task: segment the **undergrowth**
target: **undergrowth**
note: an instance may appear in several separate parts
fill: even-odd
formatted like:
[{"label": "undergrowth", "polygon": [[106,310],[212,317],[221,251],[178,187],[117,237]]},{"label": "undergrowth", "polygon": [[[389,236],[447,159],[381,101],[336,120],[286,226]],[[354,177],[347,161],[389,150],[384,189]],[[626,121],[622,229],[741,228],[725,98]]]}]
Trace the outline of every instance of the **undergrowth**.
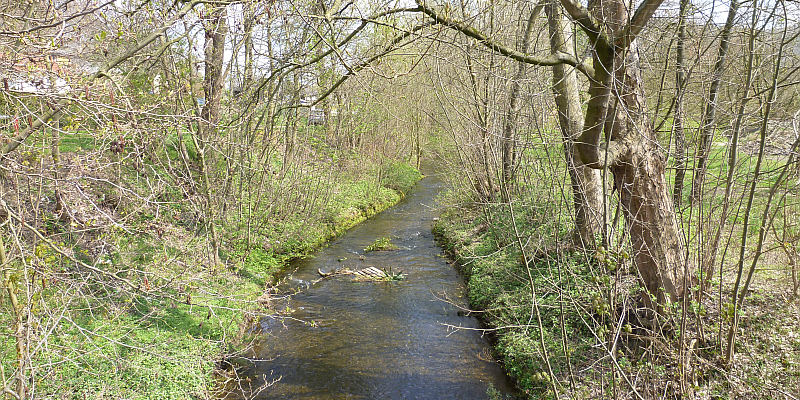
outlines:
[{"label": "undergrowth", "polygon": [[[554,374],[566,380],[570,374],[570,359],[579,354],[591,351],[596,342],[591,332],[593,324],[586,321],[599,318],[591,312],[584,315],[575,314],[573,304],[591,303],[592,292],[601,290],[601,284],[591,288],[582,285],[586,280],[598,273],[597,268],[578,254],[563,255],[549,254],[528,261],[529,268],[525,268],[522,253],[517,245],[509,214],[500,207],[490,206],[483,210],[476,210],[466,213],[462,210],[445,213],[435,227],[435,232],[444,246],[455,258],[468,281],[469,299],[472,307],[483,312],[483,321],[495,330],[495,348],[506,370],[516,381],[519,388],[533,398],[540,398],[547,395],[550,388],[550,375],[544,355],[542,341]],[[517,212],[517,228],[525,232],[560,230],[557,224],[550,224],[532,210]],[[533,308],[532,291],[536,291],[537,313]],[[564,329],[571,333],[564,337]],[[542,322],[542,330],[538,323],[539,318]]]},{"label": "undergrowth", "polygon": [[[737,345],[738,361],[728,368],[719,364],[719,348],[725,335],[718,327],[731,317],[716,311],[714,301],[707,299],[701,304],[690,302],[685,312],[676,304],[657,316],[639,308],[641,292],[627,247],[577,252],[564,242],[569,236],[569,222],[556,210],[529,197],[514,203],[514,223],[508,205],[490,204],[452,207],[442,215],[434,230],[442,245],[453,257],[467,280],[471,307],[478,311],[493,334],[496,357],[516,382],[519,389],[532,399],[555,398],[678,398],[688,392],[699,398],[725,399],[742,398],[786,398],[800,390],[798,347],[800,343],[796,302],[786,298],[782,288],[764,284],[756,289],[742,318],[742,338]],[[682,338],[691,355],[688,361],[677,356]],[[685,336],[680,334],[683,322],[686,328]]]},{"label": "undergrowth", "polygon": [[[185,182],[176,181],[164,166],[180,161],[172,141],[160,160],[144,166],[135,156],[103,169],[97,164],[108,161],[93,148],[101,145],[78,136],[62,141],[63,160],[62,174],[71,184],[54,189],[48,182],[25,178],[3,182],[0,189],[13,215],[12,225],[30,221],[34,228],[49,236],[47,241],[38,239],[29,229],[12,231],[8,223],[0,228],[0,234],[15,240],[2,242],[9,255],[7,284],[13,286],[23,306],[15,310],[6,296],[0,304],[2,371],[14,371],[19,365],[14,314],[27,335],[23,358],[27,372],[25,390],[34,398],[119,399],[177,399],[218,397],[232,377],[225,361],[233,355],[253,356],[247,350],[257,321],[274,315],[271,289],[275,274],[293,258],[305,256],[327,240],[396,203],[421,175],[406,164],[394,163],[335,174],[322,168],[297,167],[280,175],[267,171],[272,185],[260,193],[246,193],[250,197],[238,199],[241,209],[261,210],[250,214],[228,213],[219,219],[221,265],[214,265],[210,259],[210,236],[202,202]],[[58,194],[73,212],[69,219],[57,213],[52,199]],[[38,185],[40,196],[31,204],[32,197],[20,195],[20,182],[28,187]],[[155,191],[154,200],[140,201],[137,193]],[[6,172],[29,168],[21,163],[11,163]],[[44,153],[39,153],[37,163],[47,162]]]}]

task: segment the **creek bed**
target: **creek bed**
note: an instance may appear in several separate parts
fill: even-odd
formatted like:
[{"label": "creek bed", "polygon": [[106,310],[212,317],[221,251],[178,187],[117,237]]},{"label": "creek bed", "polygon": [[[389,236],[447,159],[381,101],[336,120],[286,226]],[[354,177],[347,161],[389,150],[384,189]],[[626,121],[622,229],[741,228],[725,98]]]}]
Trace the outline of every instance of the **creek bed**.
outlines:
[{"label": "creek bed", "polygon": [[[490,345],[481,333],[479,321],[458,311],[467,305],[464,280],[446,261],[431,232],[432,225],[437,214],[435,199],[443,183],[437,176],[428,176],[418,183],[405,199],[394,207],[359,225],[314,254],[314,258],[294,261],[285,280],[287,286],[298,288],[307,287],[282,306],[291,309],[291,319],[263,323],[264,332],[256,344],[256,356],[261,360],[242,373],[253,378],[254,387],[264,378],[277,381],[259,393],[257,398],[272,399],[486,399],[489,386],[505,396],[512,393],[512,384],[498,364],[490,359]],[[328,271],[338,268],[359,270],[372,267],[396,273],[403,270],[404,280],[381,282],[359,281],[338,276],[321,279],[318,270]],[[389,237],[398,250],[365,252],[366,248],[382,237]],[[449,329],[447,325],[467,328],[458,330]]]}]

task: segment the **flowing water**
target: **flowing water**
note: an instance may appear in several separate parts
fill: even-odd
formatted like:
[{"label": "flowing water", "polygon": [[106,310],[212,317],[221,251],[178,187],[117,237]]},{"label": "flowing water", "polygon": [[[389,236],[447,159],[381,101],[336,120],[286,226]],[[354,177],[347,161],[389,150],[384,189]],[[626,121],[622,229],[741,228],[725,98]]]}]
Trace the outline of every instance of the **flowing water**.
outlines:
[{"label": "flowing water", "polygon": [[[361,224],[314,254],[314,258],[299,260],[291,265],[290,274],[285,277],[286,285],[302,290],[283,306],[292,309],[291,319],[264,321],[264,334],[256,347],[258,362],[244,374],[278,381],[258,394],[258,398],[269,399],[486,399],[489,385],[504,395],[512,393],[511,384],[504,372],[490,357],[490,345],[478,330],[481,326],[474,317],[462,316],[461,307],[467,307],[464,280],[446,261],[430,230],[437,214],[435,199],[443,183],[437,176],[428,176],[417,184],[408,196],[396,206]],[[362,269],[370,266],[403,273],[405,280],[390,282],[356,282],[344,275],[321,280],[317,270],[329,271],[337,268]],[[399,250],[365,253],[365,248],[381,237],[390,237]],[[468,328],[454,330],[447,325]]]}]

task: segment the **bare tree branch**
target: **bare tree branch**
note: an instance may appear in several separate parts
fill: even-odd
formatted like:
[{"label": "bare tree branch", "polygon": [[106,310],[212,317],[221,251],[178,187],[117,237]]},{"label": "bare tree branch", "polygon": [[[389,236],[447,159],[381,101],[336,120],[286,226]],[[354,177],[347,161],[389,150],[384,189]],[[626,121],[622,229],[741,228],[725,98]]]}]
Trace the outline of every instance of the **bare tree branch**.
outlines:
[{"label": "bare tree branch", "polygon": [[[171,27],[173,23],[181,19],[197,5],[204,1],[199,0],[194,0],[187,3],[164,25],[150,34],[123,53],[115,58],[99,69],[96,73],[89,77],[87,83],[91,83],[99,78],[108,76],[109,71],[132,57],[144,48],[161,36]],[[48,121],[60,118],[63,108],[72,103],[75,99],[72,97],[67,97],[62,99],[52,107],[52,111],[37,117],[30,126],[13,138],[4,146],[0,150],[0,156],[5,155],[13,151],[29,137],[33,133],[48,123]]]},{"label": "bare tree branch", "polygon": [[564,64],[571,65],[591,79],[595,73],[591,66],[584,64],[574,56],[560,52],[552,54],[548,57],[542,57],[532,56],[518,51],[504,44],[497,42],[478,30],[472,26],[465,23],[454,20],[446,15],[442,15],[432,8],[428,6],[421,0],[417,0],[417,4],[421,7],[423,13],[433,19],[439,24],[446,26],[480,42],[484,46],[500,54],[517,61],[532,65],[549,66]]}]

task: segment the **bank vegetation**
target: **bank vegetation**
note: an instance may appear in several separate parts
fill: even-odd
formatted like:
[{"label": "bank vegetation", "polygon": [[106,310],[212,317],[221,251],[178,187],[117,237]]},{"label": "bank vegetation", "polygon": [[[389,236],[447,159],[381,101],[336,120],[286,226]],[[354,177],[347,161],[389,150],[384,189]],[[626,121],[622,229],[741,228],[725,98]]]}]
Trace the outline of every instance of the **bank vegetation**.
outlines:
[{"label": "bank vegetation", "polygon": [[3,3],[0,30],[0,262],[2,277],[0,368],[4,396],[11,398],[173,398],[222,396],[247,382],[236,375],[236,359],[245,354],[255,325],[276,315],[274,278],[288,260],[302,256],[359,221],[391,205],[419,179],[419,161],[427,157],[440,166],[449,183],[437,232],[466,275],[472,304],[496,342],[496,357],[530,398],[800,398],[800,347],[797,262],[800,231],[798,216],[798,9],[791,2],[591,1],[489,2],[479,1],[391,3],[328,1],[70,2]]}]

